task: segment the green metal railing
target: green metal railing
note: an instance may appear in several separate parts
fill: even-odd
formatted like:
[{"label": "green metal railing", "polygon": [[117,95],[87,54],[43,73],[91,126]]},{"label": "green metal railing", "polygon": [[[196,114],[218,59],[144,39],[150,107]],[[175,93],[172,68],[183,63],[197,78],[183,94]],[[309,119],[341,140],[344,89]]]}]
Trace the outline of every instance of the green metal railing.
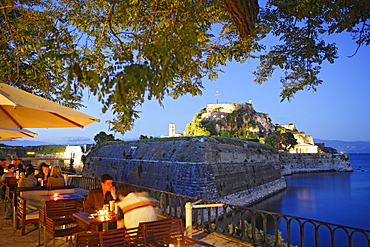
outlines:
[{"label": "green metal railing", "polygon": [[[220,233],[233,238],[251,243],[255,246],[308,246],[357,247],[370,247],[370,231],[311,219],[281,214],[232,205],[224,204],[223,207],[194,208],[192,217],[193,221],[192,225],[197,228]],[[151,197],[157,199],[160,203],[160,209],[163,215],[172,217],[185,219],[185,205],[187,201],[193,203],[199,200],[198,198],[189,197],[167,192],[134,185],[138,190],[147,191]],[[87,189],[95,188],[99,186],[99,180],[95,178],[83,177],[72,177],[71,186]],[[201,204],[213,204],[218,202],[201,200]]]}]

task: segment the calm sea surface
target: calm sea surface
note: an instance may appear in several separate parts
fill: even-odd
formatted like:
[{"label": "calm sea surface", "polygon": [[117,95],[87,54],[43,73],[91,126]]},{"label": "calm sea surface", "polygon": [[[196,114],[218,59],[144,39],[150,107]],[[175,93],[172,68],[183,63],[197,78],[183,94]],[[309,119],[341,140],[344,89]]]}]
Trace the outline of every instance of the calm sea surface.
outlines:
[{"label": "calm sea surface", "polygon": [[370,230],[370,154],[350,154],[350,162],[355,172],[331,172],[300,174],[296,174],[286,177],[287,187],[285,191],[278,194],[251,207],[254,208],[264,210],[295,216],[314,219],[342,225]]}]

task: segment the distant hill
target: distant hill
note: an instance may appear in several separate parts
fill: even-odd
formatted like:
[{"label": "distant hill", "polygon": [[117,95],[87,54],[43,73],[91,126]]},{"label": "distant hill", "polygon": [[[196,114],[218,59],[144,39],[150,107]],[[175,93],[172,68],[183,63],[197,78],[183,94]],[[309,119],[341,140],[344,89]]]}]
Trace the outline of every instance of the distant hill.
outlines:
[{"label": "distant hill", "polygon": [[66,141],[57,143],[41,141],[27,140],[23,139],[25,140],[17,140],[5,141],[1,141],[0,144],[3,144],[7,146],[31,146],[50,145],[74,145],[87,144],[91,144],[94,142],[92,141],[86,141],[83,143],[77,143],[74,141]]},{"label": "distant hill", "polygon": [[349,141],[330,140],[326,140],[318,139],[314,138],[314,142],[317,143],[324,143],[326,147],[331,147],[337,150],[339,154],[341,152],[348,153],[370,153],[370,142],[364,141],[355,141],[347,142]]},{"label": "distant hill", "polygon": [[10,140],[8,141],[4,141],[0,142],[0,144],[3,144],[7,146],[31,146],[48,145],[52,145],[53,143],[46,142],[42,141],[26,140]]}]

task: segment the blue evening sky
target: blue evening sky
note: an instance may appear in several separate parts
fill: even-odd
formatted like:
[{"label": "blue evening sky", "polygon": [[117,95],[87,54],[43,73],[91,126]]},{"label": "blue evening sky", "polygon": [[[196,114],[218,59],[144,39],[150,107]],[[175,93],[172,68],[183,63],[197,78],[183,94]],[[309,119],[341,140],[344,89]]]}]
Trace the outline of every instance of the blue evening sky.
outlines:
[{"label": "blue evening sky", "polygon": [[83,128],[33,129],[29,130],[40,134],[34,138],[23,138],[18,141],[12,141],[0,142],[9,145],[32,145],[29,141],[35,141],[33,145],[38,145],[42,142],[47,142],[51,144],[75,144],[94,143],[93,137],[101,131],[105,131],[108,134],[114,134],[116,138],[127,140],[137,139],[142,135],[157,137],[168,134],[168,125],[172,123],[176,124],[176,132],[182,133],[186,126],[200,109],[205,108],[207,104],[216,103],[216,90],[219,94],[218,99],[219,103],[244,103],[252,99],[254,108],[257,112],[268,113],[274,124],[283,124],[294,123],[299,131],[303,131],[317,139],[351,141],[370,141],[370,109],[369,105],[370,91],[370,46],[361,47],[355,57],[347,58],[355,52],[356,47],[349,34],[332,35],[326,41],[337,43],[339,59],[333,64],[326,63],[322,65],[322,71],[319,76],[325,82],[317,88],[317,92],[309,91],[299,91],[291,102],[280,102],[281,84],[279,80],[281,73],[277,73],[267,82],[261,85],[254,83],[252,72],[257,65],[257,61],[249,60],[243,64],[235,63],[229,63],[221,69],[226,73],[221,73],[218,80],[214,81],[203,80],[205,88],[202,96],[185,96],[175,100],[168,98],[164,100],[164,108],[160,107],[156,101],[148,101],[140,108],[141,116],[135,123],[133,130],[128,132],[123,136],[109,131],[109,126],[104,122],[108,119],[112,118],[112,114],[101,114],[101,106],[93,96],[85,97],[87,108],[79,109],[84,113],[101,119],[101,123],[93,123]]}]

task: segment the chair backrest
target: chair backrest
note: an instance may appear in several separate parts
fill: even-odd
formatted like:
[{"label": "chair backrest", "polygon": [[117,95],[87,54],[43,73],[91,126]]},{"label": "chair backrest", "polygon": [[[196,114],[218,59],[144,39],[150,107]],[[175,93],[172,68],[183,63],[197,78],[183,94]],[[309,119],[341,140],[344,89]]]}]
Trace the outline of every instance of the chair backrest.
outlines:
[{"label": "chair backrest", "polygon": [[157,221],[140,223],[139,225],[145,233],[145,236],[148,243],[156,243],[160,245],[162,243],[163,245],[174,242],[176,243],[178,238],[182,238],[184,235],[184,228],[182,223],[182,219],[166,219]]},{"label": "chair backrest", "polygon": [[84,247],[88,246],[91,247],[95,247],[99,246],[100,242],[99,236],[99,232],[80,232],[82,233],[77,233],[75,236],[75,242],[74,246],[77,247]]},{"label": "chair backrest", "polygon": [[146,241],[144,236],[144,232],[139,228],[132,228],[128,229],[124,228],[120,228],[122,229],[117,229],[105,231],[99,233],[100,241],[100,246],[105,247],[119,247],[117,246],[133,247],[140,246],[140,245],[144,246],[146,245]]},{"label": "chair backrest", "polygon": [[70,217],[71,217],[73,213],[79,212],[78,203],[76,200],[58,200],[54,201],[45,201],[45,208],[44,206],[45,217],[53,218]]},{"label": "chair backrest", "polygon": [[26,191],[40,190],[43,189],[41,186],[34,186],[32,187],[15,187],[14,190],[14,196],[13,200],[15,204],[16,203],[17,197],[21,192]]},{"label": "chair backrest", "polygon": [[75,189],[71,188],[67,189],[62,189],[46,190],[48,191],[48,195],[52,195],[56,193],[58,194],[62,194],[75,193]]},{"label": "chair backrest", "polygon": [[47,186],[46,189],[48,190],[52,190],[65,189],[69,189],[72,187],[69,185],[65,186]]},{"label": "chair backrest", "polygon": [[6,177],[5,180],[5,185],[9,187],[16,187],[17,185],[17,183],[19,179],[18,179],[15,177]]},{"label": "chair backrest", "polygon": [[44,187],[38,186],[34,186],[32,187],[17,187],[17,192],[29,191],[36,190],[40,190],[44,189]]}]

